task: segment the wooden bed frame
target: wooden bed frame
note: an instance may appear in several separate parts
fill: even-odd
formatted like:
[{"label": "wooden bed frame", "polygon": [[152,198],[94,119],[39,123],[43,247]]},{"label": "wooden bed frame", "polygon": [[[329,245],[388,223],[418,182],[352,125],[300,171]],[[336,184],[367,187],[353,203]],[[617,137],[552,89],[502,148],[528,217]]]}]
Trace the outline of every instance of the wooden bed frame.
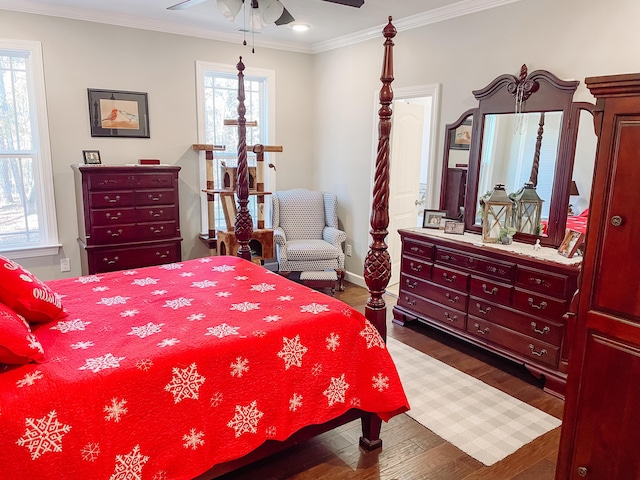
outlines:
[{"label": "wooden bed frame", "polygon": [[[389,141],[391,126],[393,92],[391,86],[393,79],[393,42],[396,32],[391,15],[382,33],[385,38],[381,80],[378,141],[372,209],[370,220],[372,242],[364,263],[364,276],[370,294],[365,308],[365,316],[375,327],[386,341],[386,306],[383,296],[391,275],[391,267],[390,258],[385,241],[389,221],[388,208],[389,186]],[[251,453],[236,460],[217,465],[197,479],[214,478],[242,467],[356,419],[360,418],[362,423],[362,436],[359,442],[361,447],[369,452],[383,446],[380,437],[381,419],[376,415],[353,408],[341,416],[327,423],[305,427],[284,441],[267,441]],[[237,194],[239,206],[235,222],[236,239],[240,245],[237,256],[251,261],[251,254],[249,246],[253,229],[253,223],[248,207],[249,187],[247,158],[244,77],[243,72],[245,68],[241,57],[237,65],[238,75],[238,137]]]}]

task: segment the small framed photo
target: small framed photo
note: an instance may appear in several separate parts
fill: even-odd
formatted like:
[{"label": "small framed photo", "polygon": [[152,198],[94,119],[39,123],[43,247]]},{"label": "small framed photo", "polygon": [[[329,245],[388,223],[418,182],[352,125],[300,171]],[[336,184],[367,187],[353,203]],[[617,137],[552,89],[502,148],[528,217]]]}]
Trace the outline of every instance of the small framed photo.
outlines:
[{"label": "small framed photo", "polygon": [[83,154],[84,164],[101,164],[101,160],[100,153],[98,150],[83,150]]},{"label": "small framed photo", "polygon": [[447,212],[439,210],[428,210],[424,210],[423,224],[423,228],[440,228],[443,220]]},{"label": "small framed photo", "polygon": [[444,233],[456,234],[460,234],[460,235],[464,234],[464,222],[460,222],[451,220],[446,220],[444,226]]},{"label": "small framed photo", "polygon": [[110,90],[88,89],[89,113],[91,137],[127,137],[150,138],[149,129],[149,122],[147,93]]},{"label": "small framed photo", "polygon": [[558,253],[563,256],[571,259],[578,249],[582,244],[584,240],[581,232],[569,229],[567,229],[566,234],[563,241],[558,249]]},{"label": "small framed photo", "polygon": [[458,150],[470,150],[472,127],[472,120],[468,119],[455,129],[451,131],[450,136],[450,144],[448,148]]}]

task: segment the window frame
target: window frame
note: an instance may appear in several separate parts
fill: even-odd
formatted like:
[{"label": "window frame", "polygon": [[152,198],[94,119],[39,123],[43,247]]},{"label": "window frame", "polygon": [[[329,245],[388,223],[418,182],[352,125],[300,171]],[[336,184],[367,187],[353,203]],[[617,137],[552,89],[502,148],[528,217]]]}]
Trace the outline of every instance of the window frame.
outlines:
[{"label": "window frame", "polygon": [[[52,255],[57,255],[61,246],[59,242],[54,191],[53,171],[48,121],[42,50],[41,42],[35,41],[7,39],[0,38],[0,51],[13,51],[28,52],[27,65],[27,72],[30,107],[30,117],[34,133],[33,140],[35,147],[32,152],[35,168],[35,187],[38,191],[38,203],[40,239],[40,244],[25,244],[24,247],[14,246],[7,248],[0,247],[0,254],[12,259],[16,259]],[[0,152],[0,157],[9,158],[28,152]]]}]

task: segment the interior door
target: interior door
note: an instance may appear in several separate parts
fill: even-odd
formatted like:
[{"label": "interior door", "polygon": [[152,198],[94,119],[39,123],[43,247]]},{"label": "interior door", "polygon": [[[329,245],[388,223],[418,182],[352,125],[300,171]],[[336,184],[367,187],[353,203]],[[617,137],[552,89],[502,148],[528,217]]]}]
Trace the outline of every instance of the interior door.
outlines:
[{"label": "interior door", "polygon": [[394,101],[393,106],[393,117],[390,146],[390,187],[389,210],[389,223],[387,240],[388,250],[391,260],[391,278],[388,285],[393,285],[399,282],[399,278],[401,254],[401,243],[397,229],[416,227],[417,223],[419,192],[420,172],[423,148],[424,122],[425,109],[423,105],[412,104],[402,101]]}]

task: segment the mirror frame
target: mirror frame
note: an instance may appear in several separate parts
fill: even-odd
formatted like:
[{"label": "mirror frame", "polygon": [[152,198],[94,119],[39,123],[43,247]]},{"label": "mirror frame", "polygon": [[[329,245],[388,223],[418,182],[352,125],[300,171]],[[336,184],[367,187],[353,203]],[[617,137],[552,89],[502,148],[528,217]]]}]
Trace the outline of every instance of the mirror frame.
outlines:
[{"label": "mirror frame", "polygon": [[[583,109],[589,109],[587,102],[573,103],[573,96],[580,82],[562,80],[546,70],[536,70],[528,75],[526,65],[522,65],[519,78],[507,73],[496,78],[484,88],[471,92],[479,102],[479,107],[466,111],[463,117],[471,112],[474,116],[468,169],[464,222],[466,231],[481,233],[482,227],[474,223],[477,207],[480,154],[482,147],[485,115],[491,114],[516,113],[516,93],[524,90],[523,101],[519,110],[524,113],[560,111],[563,113],[549,214],[549,222],[547,228],[547,236],[540,236],[518,232],[514,237],[516,241],[533,244],[539,238],[542,245],[557,248],[564,238],[569,200],[569,189],[572,176],[573,163],[578,131],[579,106]],[[448,167],[450,125],[455,128],[455,123],[447,126],[445,144],[445,160],[444,169]]]}]

